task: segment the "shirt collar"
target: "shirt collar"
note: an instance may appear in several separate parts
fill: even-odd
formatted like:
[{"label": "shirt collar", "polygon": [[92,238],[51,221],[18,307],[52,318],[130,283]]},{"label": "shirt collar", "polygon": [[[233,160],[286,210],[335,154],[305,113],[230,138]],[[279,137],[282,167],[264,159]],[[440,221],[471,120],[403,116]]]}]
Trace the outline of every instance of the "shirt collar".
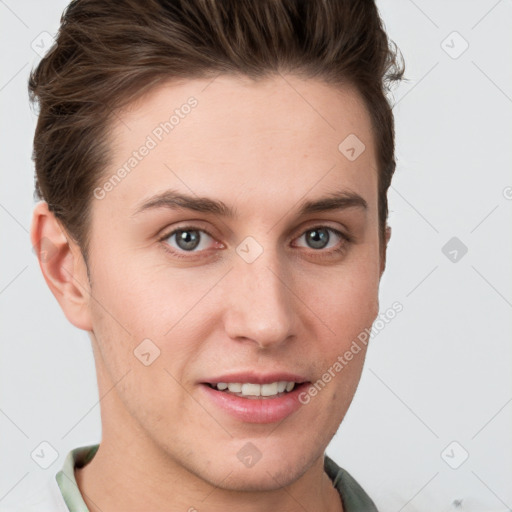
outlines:
[{"label": "shirt collar", "polygon": [[80,468],[84,466],[91,461],[99,448],[99,444],[93,444],[76,448],[70,451],[66,457],[62,468],[55,476],[57,482],[64,500],[70,512],[89,512],[76,481],[75,475],[74,471],[75,467]]}]

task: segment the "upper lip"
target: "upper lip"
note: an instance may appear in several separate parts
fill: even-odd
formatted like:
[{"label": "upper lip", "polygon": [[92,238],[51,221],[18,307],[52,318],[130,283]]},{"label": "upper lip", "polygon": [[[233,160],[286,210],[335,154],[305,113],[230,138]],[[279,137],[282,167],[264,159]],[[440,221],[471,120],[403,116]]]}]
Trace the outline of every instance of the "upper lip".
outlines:
[{"label": "upper lip", "polygon": [[306,378],[297,374],[286,372],[279,372],[263,374],[252,371],[245,372],[239,372],[226,374],[206,379],[201,382],[210,384],[225,383],[244,383],[265,384],[282,381],[300,383],[309,382]]}]

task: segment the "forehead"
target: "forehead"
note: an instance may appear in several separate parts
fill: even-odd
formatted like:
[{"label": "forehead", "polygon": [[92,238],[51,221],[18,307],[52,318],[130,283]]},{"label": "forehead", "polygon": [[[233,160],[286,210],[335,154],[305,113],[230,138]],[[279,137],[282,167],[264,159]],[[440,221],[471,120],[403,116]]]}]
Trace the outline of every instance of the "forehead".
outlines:
[{"label": "forehead", "polygon": [[114,115],[111,133],[112,160],[106,178],[124,167],[122,182],[115,185],[108,198],[112,202],[121,202],[128,208],[139,203],[141,198],[171,188],[202,196],[215,195],[230,204],[229,198],[250,198],[247,207],[284,194],[292,199],[304,196],[310,190],[320,193],[345,186],[356,192],[366,191],[367,201],[372,202],[376,191],[376,159],[371,122],[363,101],[353,88],[337,88],[315,80],[305,80],[292,76],[278,76],[257,81],[222,75],[216,78],[162,84]]}]

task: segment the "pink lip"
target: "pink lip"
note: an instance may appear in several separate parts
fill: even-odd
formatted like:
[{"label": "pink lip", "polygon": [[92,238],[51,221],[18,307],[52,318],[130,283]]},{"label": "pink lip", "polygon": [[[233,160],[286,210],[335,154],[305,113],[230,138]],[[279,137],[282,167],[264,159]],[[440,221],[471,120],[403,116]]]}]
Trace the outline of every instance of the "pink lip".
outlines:
[{"label": "pink lip", "polygon": [[226,383],[245,383],[264,384],[282,381],[301,383],[306,382],[307,379],[296,374],[283,372],[268,374],[264,374],[248,371],[250,372],[242,372],[208,378],[202,381],[202,383],[216,384],[221,382]]},{"label": "pink lip", "polygon": [[[274,398],[246,398],[214,389],[205,383],[200,384],[201,391],[205,394],[205,398],[217,407],[231,416],[240,421],[248,423],[257,423],[262,424],[280,422],[295,412],[303,405],[299,400],[299,395],[308,384],[306,383],[298,385],[290,392]],[[243,380],[238,376],[225,380],[220,380],[215,382],[251,382],[251,379],[246,376]],[[259,383],[274,382],[281,380],[287,380],[291,382],[292,378],[281,378],[272,377],[269,381],[267,377],[265,381]],[[253,379],[252,382],[256,383]]]}]

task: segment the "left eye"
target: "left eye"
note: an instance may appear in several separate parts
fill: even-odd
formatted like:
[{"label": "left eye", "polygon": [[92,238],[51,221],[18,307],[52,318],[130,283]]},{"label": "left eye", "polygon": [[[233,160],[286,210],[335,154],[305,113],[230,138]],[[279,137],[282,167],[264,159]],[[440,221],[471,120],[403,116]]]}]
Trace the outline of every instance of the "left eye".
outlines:
[{"label": "left eye", "polygon": [[[333,246],[328,247],[327,244],[331,241],[331,237],[330,233],[334,233],[337,237],[343,239],[347,238],[339,231],[333,228],[320,226],[308,230],[303,233],[297,240],[304,238],[311,248],[316,249],[328,249]],[[334,246],[337,244],[335,242]]]}]

